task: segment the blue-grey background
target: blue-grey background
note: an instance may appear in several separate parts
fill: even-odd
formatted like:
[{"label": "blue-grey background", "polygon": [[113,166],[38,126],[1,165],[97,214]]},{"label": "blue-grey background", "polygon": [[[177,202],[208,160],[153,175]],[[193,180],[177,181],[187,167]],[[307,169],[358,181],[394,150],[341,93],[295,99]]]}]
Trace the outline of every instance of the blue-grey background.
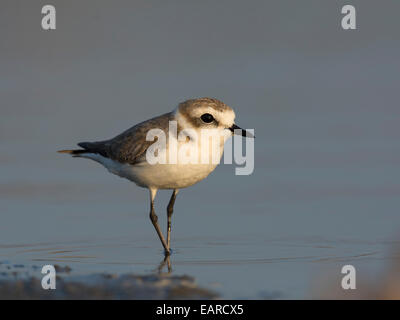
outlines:
[{"label": "blue-grey background", "polygon": [[[168,111],[187,98],[209,96],[218,98],[235,109],[239,126],[256,129],[255,170],[251,176],[234,176],[234,165],[221,165],[206,180],[179,193],[173,218],[173,273],[194,276],[201,285],[214,289],[227,298],[308,298],[320,277],[329,274],[340,277],[341,265],[354,264],[359,272],[379,277],[390,261],[396,258],[395,249],[400,229],[399,110],[400,51],[398,14],[400,7],[399,1],[350,1],[357,9],[357,30],[341,30],[341,8],[347,1],[71,1],[1,1],[0,9],[0,260],[40,265],[50,263],[69,264],[75,273],[110,272],[150,273],[162,259],[160,243],[148,218],[148,191],[110,174],[96,163],[57,154],[56,150],[73,147],[76,142],[110,138],[138,122]],[[57,30],[48,32],[41,29],[41,7],[50,2],[57,11]],[[157,196],[157,212],[164,228],[168,191]]]}]

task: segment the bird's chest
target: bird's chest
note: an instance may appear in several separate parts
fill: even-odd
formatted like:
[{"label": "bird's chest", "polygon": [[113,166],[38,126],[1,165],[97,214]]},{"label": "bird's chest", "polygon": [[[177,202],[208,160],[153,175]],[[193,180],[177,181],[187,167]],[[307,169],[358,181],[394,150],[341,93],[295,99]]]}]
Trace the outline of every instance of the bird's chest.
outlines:
[{"label": "bird's chest", "polygon": [[160,189],[175,189],[185,188],[194,184],[206,178],[215,168],[219,164],[223,150],[223,145],[214,143],[206,143],[190,142],[170,141],[167,148],[160,150],[158,155],[160,160],[165,159],[165,163],[160,163],[150,164],[144,161],[140,166],[135,166],[134,170],[138,173],[135,180],[141,185],[154,187]]}]

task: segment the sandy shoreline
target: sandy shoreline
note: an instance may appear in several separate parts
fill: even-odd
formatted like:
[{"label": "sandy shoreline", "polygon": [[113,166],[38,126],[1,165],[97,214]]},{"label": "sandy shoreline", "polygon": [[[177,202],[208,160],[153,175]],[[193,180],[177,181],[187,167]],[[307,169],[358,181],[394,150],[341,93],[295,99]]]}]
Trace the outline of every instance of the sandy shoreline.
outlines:
[{"label": "sandy shoreline", "polygon": [[138,275],[129,273],[120,275],[114,274],[73,275],[72,269],[68,266],[55,266],[57,271],[56,282],[56,289],[43,290],[40,277],[33,275],[40,273],[40,269],[36,266],[29,267],[22,265],[1,262],[0,265],[0,299],[96,299],[214,299],[218,297],[216,293],[198,286],[194,278],[186,275],[178,276],[165,273],[158,274]]}]

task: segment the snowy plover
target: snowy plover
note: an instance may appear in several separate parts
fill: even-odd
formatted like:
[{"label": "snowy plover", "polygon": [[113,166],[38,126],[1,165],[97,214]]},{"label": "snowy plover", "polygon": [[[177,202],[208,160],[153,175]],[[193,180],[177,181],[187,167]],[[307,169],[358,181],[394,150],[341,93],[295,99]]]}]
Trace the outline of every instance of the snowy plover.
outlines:
[{"label": "snowy plover", "polygon": [[[186,101],[182,103],[173,111],[140,123],[125,131],[112,139],[98,142],[82,142],[77,144],[83,149],[58,151],[77,157],[88,158],[100,163],[112,173],[134,182],[139,186],[148,188],[150,192],[150,218],[164,248],[166,256],[170,254],[171,221],[175,200],[179,190],[190,186],[204,179],[215,169],[222,155],[225,141],[235,133],[247,137],[254,137],[251,133],[239,127],[234,123],[235,113],[231,108],[219,100],[210,98],[201,98]],[[158,223],[158,219],[154,209],[154,200],[158,189],[172,189],[173,192],[167,207],[167,239],[165,239]],[[176,125],[177,132],[171,134],[171,123]],[[217,143],[209,143],[209,137],[213,138],[217,137]],[[201,131],[208,131],[209,135],[203,135]],[[169,131],[168,137],[160,135]],[[153,161],[157,160],[164,159],[164,161]]]}]

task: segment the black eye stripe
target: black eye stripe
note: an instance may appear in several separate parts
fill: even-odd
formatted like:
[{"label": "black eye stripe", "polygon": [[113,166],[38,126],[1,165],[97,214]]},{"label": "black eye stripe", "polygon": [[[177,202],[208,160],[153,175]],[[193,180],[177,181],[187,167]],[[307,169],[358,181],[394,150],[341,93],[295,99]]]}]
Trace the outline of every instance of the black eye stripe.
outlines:
[{"label": "black eye stripe", "polygon": [[207,113],[206,113],[201,116],[201,120],[206,123],[211,123],[214,119],[214,118],[211,114]]}]

